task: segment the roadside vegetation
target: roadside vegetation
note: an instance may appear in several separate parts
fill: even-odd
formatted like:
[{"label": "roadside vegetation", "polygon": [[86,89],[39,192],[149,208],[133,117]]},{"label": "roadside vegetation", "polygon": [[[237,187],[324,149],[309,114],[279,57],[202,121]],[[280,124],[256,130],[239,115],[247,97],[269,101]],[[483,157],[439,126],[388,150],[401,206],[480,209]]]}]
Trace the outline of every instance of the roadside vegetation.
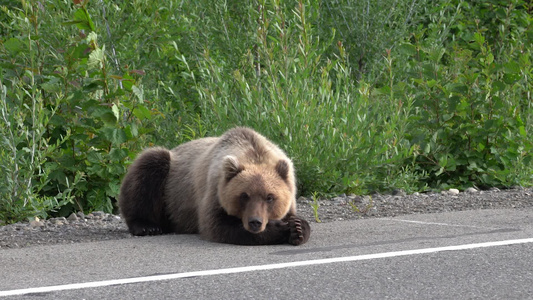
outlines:
[{"label": "roadside vegetation", "polygon": [[300,194],[314,197],[344,193],[364,194],[401,189],[409,192],[451,188],[533,186],[533,44],[533,6],[530,1],[514,0],[465,1],[461,0],[431,0],[329,1],[309,0],[199,1],[0,0],[0,171],[0,221],[13,222],[34,216],[65,215],[73,211],[114,211],[121,180],[129,164],[143,148],[155,145],[171,147],[199,137],[219,135],[232,126],[250,126],[280,145],[296,163]]}]

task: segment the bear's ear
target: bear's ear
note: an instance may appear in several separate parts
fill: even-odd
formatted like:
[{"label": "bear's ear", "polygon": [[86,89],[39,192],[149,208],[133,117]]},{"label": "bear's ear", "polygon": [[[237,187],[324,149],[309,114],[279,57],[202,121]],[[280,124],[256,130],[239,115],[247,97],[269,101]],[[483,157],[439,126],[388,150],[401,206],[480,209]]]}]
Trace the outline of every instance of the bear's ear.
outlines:
[{"label": "bear's ear", "polygon": [[238,159],[234,156],[229,155],[224,157],[223,162],[223,170],[226,181],[230,180],[242,171],[244,170],[244,166],[243,165],[239,163]]},{"label": "bear's ear", "polygon": [[287,181],[289,170],[289,166],[286,160],[279,160],[275,168],[276,171],[279,175],[284,181]]}]

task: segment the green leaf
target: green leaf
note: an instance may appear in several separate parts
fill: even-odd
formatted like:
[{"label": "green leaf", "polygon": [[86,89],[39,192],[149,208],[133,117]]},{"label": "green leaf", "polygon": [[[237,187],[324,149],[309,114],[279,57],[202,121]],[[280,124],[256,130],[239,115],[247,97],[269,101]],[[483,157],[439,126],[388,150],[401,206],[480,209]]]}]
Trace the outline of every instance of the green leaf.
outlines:
[{"label": "green leaf", "polygon": [[128,156],[128,150],[123,148],[120,149],[114,148],[109,152],[108,156],[109,160],[119,162],[117,161],[121,161]]},{"label": "green leaf", "polygon": [[431,148],[430,143],[427,143],[424,148],[424,154],[426,154],[430,153]]},{"label": "green leaf", "polygon": [[443,117],[443,121],[446,122],[453,118],[454,114],[444,114]]},{"label": "green leaf", "polygon": [[492,53],[488,53],[487,58],[486,56],[485,60],[487,64],[492,64],[494,60],[494,57]]},{"label": "green leaf", "polygon": [[66,122],[65,118],[64,117],[57,114],[53,115],[49,122],[50,125],[59,126],[63,126]]},{"label": "green leaf", "polygon": [[94,68],[99,69],[103,68],[105,61],[105,54],[104,56],[105,50],[105,45],[101,48],[99,48],[94,50],[89,54],[89,58],[87,64],[90,68]]},{"label": "green leaf", "polygon": [[144,99],[143,90],[138,88],[137,86],[133,85],[132,88],[132,90],[135,95],[139,101],[139,103],[143,103],[144,101]]},{"label": "green leaf", "polygon": [[474,39],[477,43],[481,45],[484,44],[485,40],[485,39],[481,33],[477,32],[474,35]]},{"label": "green leaf", "polygon": [[123,165],[121,164],[111,164],[107,166],[107,172],[112,175],[117,175],[119,176],[125,173],[125,169]]},{"label": "green leaf", "polygon": [[485,122],[484,127],[486,130],[491,131],[491,129],[495,129],[495,127],[496,121],[494,119],[490,119]]},{"label": "green leaf", "polygon": [[503,91],[506,89],[506,84],[501,81],[494,81],[493,84],[493,88],[494,92]]},{"label": "green leaf", "polygon": [[444,155],[440,157],[438,163],[440,167],[445,168],[447,165],[447,155]]},{"label": "green leaf", "polygon": [[527,134],[524,126],[519,126],[519,132],[522,137],[527,138]]},{"label": "green leaf", "polygon": [[4,46],[7,51],[14,55],[18,53],[23,50],[23,47],[24,45],[19,39],[15,38],[11,38],[4,42]]},{"label": "green leaf", "polygon": [[125,127],[125,129],[128,139],[131,139],[138,136],[138,128],[136,124],[134,123],[131,124]]},{"label": "green leaf", "polygon": [[409,43],[403,43],[405,44],[401,44],[398,48],[398,51],[402,54],[406,55],[410,55],[413,56],[417,54],[416,48],[417,47]]},{"label": "green leaf", "polygon": [[86,30],[95,31],[95,27],[93,22],[91,19],[89,14],[85,8],[79,8],[74,14],[74,21],[68,22],[67,23],[73,24],[77,26],[79,29]]},{"label": "green leaf", "polygon": [[505,73],[510,74],[519,74],[520,72],[520,65],[515,61],[510,61],[504,65],[504,69]]},{"label": "green leaf", "polygon": [[437,176],[441,175],[444,171],[445,170],[444,167],[440,167],[439,169],[435,174],[435,176]]},{"label": "green leaf", "polygon": [[520,125],[518,126],[523,126],[524,124],[523,120],[522,119],[519,114],[518,116],[517,114],[516,118],[516,122]]},{"label": "green leaf", "polygon": [[92,50],[90,46],[89,48],[89,45],[85,43],[82,43],[80,44],[71,50],[71,52],[70,52],[73,58],[88,58],[89,54],[91,51]]},{"label": "green leaf", "polygon": [[468,88],[465,84],[461,83],[456,83],[458,84],[454,84],[450,85],[451,92],[452,91],[456,93],[465,94],[468,92]]},{"label": "green leaf", "polygon": [[66,185],[66,180],[67,176],[66,175],[61,169],[56,169],[58,170],[54,170],[48,175],[48,179],[53,181],[57,181],[59,184]]},{"label": "green leaf", "polygon": [[104,167],[100,164],[94,164],[87,167],[87,173],[90,175],[96,175],[100,177],[103,177],[104,175]]},{"label": "green leaf", "polygon": [[146,107],[142,105],[138,105],[133,111],[133,114],[140,120],[149,119],[150,121],[151,117],[151,112]]},{"label": "green leaf", "polygon": [[49,92],[57,92],[61,91],[61,83],[60,79],[56,77],[52,77],[51,79],[46,82],[42,84],[41,83],[41,88],[46,91]]},{"label": "green leaf", "polygon": [[112,109],[112,111],[117,121],[118,120],[120,119],[120,114],[118,106],[115,104],[113,104]]},{"label": "green leaf", "polygon": [[87,153],[87,161],[94,164],[100,164],[102,161],[102,155],[96,151],[89,151],[91,152]]},{"label": "green leaf", "polygon": [[65,153],[59,160],[59,165],[60,163],[61,167],[69,169],[70,168],[74,168],[76,165],[76,160],[69,154],[71,153]]},{"label": "green leaf", "polygon": [[91,114],[92,116],[101,120],[107,125],[114,125],[116,124],[118,120],[113,110],[106,106],[97,106]]},{"label": "green leaf", "polygon": [[434,87],[437,83],[437,81],[433,79],[432,80],[428,80],[427,83],[428,87],[430,88]]},{"label": "green leaf", "polygon": [[101,117],[102,121],[107,125],[113,125],[117,123],[117,118],[116,118],[114,113],[109,111],[106,112],[101,115]]},{"label": "green leaf", "polygon": [[113,145],[119,145],[127,141],[127,138],[124,130],[119,128],[108,128],[111,129],[111,130],[107,132],[107,135],[109,142],[110,140]]},{"label": "green leaf", "polygon": [[504,82],[508,84],[513,84],[521,79],[521,78],[520,74],[513,74],[506,73],[503,77]]},{"label": "green leaf", "polygon": [[[117,197],[120,189],[120,184],[111,182],[107,185],[106,190],[106,194],[110,197]],[[113,174],[117,174],[119,173],[109,172]]]},{"label": "green leaf", "polygon": [[122,82],[121,80],[124,90],[125,90],[129,92],[132,92],[134,84],[134,78],[128,74],[127,73],[122,76]]},{"label": "green leaf", "polygon": [[374,90],[373,93],[375,95],[390,95],[391,91],[391,89],[390,87],[386,85]]},{"label": "green leaf", "polygon": [[450,156],[449,158],[448,156],[447,166],[447,170],[450,171],[455,171],[457,168],[457,163],[454,159],[454,158]]}]

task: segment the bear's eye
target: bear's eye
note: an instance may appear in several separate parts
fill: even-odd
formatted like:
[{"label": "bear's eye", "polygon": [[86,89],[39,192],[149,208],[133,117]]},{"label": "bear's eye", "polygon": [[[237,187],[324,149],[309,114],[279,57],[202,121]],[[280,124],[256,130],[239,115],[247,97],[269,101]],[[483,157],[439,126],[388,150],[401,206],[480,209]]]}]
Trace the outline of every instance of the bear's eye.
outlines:
[{"label": "bear's eye", "polygon": [[273,202],[275,199],[274,195],[270,194],[268,196],[267,194],[266,202],[269,203]]},{"label": "bear's eye", "polygon": [[247,201],[249,199],[249,195],[247,193],[243,192],[240,196],[240,200],[243,201]]}]

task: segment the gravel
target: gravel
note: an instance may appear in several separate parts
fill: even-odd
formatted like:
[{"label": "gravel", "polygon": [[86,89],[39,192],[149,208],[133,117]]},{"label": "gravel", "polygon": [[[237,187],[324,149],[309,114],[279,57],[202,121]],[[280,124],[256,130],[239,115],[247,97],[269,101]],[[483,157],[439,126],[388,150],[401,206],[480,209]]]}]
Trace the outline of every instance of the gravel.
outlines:
[{"label": "gravel", "polygon": [[[403,190],[396,190],[390,195],[375,194],[370,196],[342,195],[334,198],[314,200],[309,198],[299,197],[298,202],[298,214],[312,223],[316,223],[313,207],[317,207],[318,219],[322,222],[327,222],[354,219],[382,217],[390,217],[409,214],[431,213],[483,209],[518,208],[533,207],[533,189],[517,188],[502,190],[495,188],[485,191],[480,191],[474,188],[469,188],[464,191],[452,189],[438,193],[415,193],[407,196]],[[120,216],[97,211],[86,215],[82,213],[72,214],[67,217],[54,218],[46,220],[35,219],[31,221],[0,226],[0,249],[31,247],[40,245],[63,244],[132,238]]]}]

